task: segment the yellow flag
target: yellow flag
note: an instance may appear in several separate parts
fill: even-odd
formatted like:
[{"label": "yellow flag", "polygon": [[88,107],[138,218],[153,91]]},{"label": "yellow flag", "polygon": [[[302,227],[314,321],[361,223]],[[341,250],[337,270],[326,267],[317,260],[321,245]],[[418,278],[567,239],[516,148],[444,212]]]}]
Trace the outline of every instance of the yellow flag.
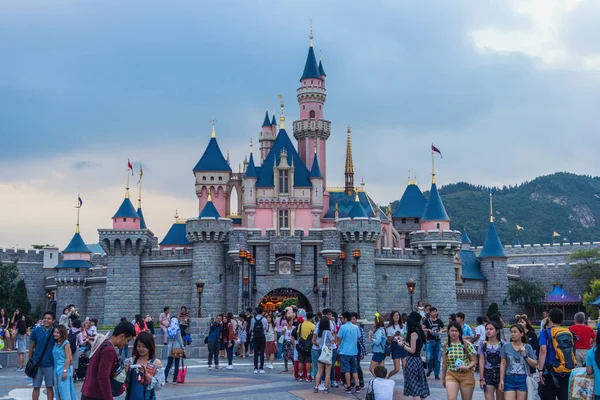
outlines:
[{"label": "yellow flag", "polygon": [[518,225],[516,225],[517,230],[524,230],[524,228],[522,226]]},{"label": "yellow flag", "polygon": [[559,233],[555,232],[554,231],[552,236],[555,237],[560,237],[561,235]]}]

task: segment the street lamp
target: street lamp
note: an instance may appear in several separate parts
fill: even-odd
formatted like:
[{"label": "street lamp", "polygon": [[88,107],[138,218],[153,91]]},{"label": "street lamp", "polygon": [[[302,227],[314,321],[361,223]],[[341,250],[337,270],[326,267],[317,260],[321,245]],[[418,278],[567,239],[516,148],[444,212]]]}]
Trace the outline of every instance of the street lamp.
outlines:
[{"label": "street lamp", "polygon": [[345,265],[346,253],[342,251],[339,256],[340,260],[340,266],[342,270],[342,311],[345,311],[345,280],[344,276],[345,274],[344,270]]},{"label": "street lamp", "polygon": [[200,279],[196,282],[196,286],[198,295],[198,317],[201,318],[201,307],[203,290],[205,285],[205,282],[201,279]]},{"label": "street lamp", "polygon": [[354,249],[353,254],[353,256],[356,262],[356,276],[357,280],[356,284],[357,296],[357,309],[358,319],[362,318],[361,317],[360,310],[360,305],[359,292],[360,294],[359,287],[359,272],[358,263],[361,256],[361,252],[360,249]]},{"label": "street lamp", "polygon": [[329,281],[329,275],[328,277],[327,275],[323,277],[323,289],[322,293],[323,301],[324,301],[323,306],[326,307],[327,305],[327,288]]},{"label": "street lamp", "polygon": [[410,280],[406,282],[406,284],[408,291],[410,295],[410,306],[412,312],[413,310],[413,297],[416,284],[416,282],[411,278]]},{"label": "street lamp", "polygon": [[246,289],[246,285],[247,285],[246,281],[247,277],[245,275],[244,271],[245,261],[247,258],[248,252],[244,249],[240,249],[239,251],[239,255],[241,263],[241,276],[243,280],[242,293],[242,307],[245,309],[247,305],[247,299],[248,295]]}]

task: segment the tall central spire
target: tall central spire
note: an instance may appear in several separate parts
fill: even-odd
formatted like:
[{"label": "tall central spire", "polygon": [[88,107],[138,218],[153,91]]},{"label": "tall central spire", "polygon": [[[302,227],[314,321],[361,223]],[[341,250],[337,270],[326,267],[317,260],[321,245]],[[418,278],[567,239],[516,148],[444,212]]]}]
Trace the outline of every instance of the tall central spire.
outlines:
[{"label": "tall central spire", "polygon": [[284,102],[283,97],[280,93],[278,96],[280,100],[281,115],[280,118],[280,129],[284,130],[285,128],[285,121],[284,110],[284,106],[285,100]]},{"label": "tall central spire", "polygon": [[354,169],[352,153],[351,136],[351,126],[347,126],[347,139],[346,154],[345,169],[344,173],[345,177],[345,191],[347,195],[352,195],[354,192]]}]

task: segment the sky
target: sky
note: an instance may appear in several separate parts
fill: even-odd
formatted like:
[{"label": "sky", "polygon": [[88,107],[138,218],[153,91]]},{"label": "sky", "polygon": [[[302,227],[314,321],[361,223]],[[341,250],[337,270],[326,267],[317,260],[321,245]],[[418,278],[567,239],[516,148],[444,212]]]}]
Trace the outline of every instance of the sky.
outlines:
[{"label": "sky", "polygon": [[[313,26],[315,50],[322,55],[328,88],[324,114],[333,123],[328,145],[328,186],[342,186],[346,127],[351,124],[356,183],[364,179],[366,191],[382,205],[402,197],[410,170],[424,191],[431,181],[431,142],[443,152],[435,164],[438,185],[460,181],[488,185],[514,184],[558,171],[597,175],[600,167],[597,113],[600,108],[600,2],[591,0],[419,1],[324,1],[182,1],[165,3],[153,1],[29,1],[4,0],[0,4],[0,248],[26,248],[33,244],[51,244],[64,248],[75,231],[77,195],[82,196],[81,233],[87,243],[97,242],[97,229],[111,227],[111,218],[124,198],[127,160],[144,167],[143,206],[148,227],[162,240],[177,211],[180,217],[194,217],[199,213],[192,170],[210,139],[212,117],[222,152],[229,150],[234,171],[248,153],[250,137],[256,145],[267,101],[272,110],[278,108],[278,93],[285,99],[288,125],[300,115],[295,95],[308,51],[310,18]],[[137,179],[132,179],[132,199],[137,199]]]}]

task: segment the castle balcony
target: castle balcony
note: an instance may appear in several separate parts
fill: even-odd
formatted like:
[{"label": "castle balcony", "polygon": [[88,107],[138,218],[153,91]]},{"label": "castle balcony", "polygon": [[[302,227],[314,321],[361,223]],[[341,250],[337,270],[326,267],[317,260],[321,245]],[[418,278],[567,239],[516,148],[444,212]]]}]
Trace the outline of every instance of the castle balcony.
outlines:
[{"label": "castle balcony", "polygon": [[[319,87],[315,85],[303,86],[297,89],[297,95],[299,99],[306,96],[322,97],[322,101],[321,99],[320,102],[324,102],[326,95],[326,89],[323,87]],[[318,101],[320,100],[309,100],[310,101]]]},{"label": "castle balcony", "polygon": [[331,122],[327,120],[321,119],[301,119],[293,122],[293,127],[294,137],[298,140],[303,138],[312,137],[316,136],[321,139],[328,139],[330,135],[331,131]]}]

